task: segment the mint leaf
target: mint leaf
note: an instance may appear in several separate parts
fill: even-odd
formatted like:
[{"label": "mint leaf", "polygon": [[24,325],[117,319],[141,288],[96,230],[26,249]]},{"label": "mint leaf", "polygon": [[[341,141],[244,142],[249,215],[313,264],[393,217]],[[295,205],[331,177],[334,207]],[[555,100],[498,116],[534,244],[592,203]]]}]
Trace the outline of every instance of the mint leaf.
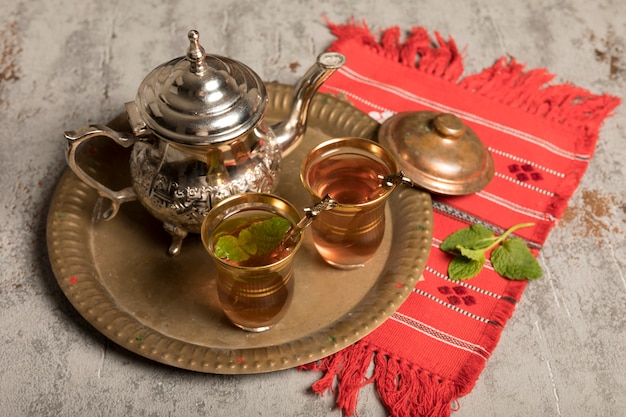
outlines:
[{"label": "mint leaf", "polygon": [[249,255],[240,245],[237,237],[230,235],[226,235],[219,237],[215,245],[215,253],[217,257],[224,259],[228,259],[237,262],[241,262],[249,259]]},{"label": "mint leaf", "polygon": [[257,254],[257,246],[254,240],[254,237],[250,231],[250,228],[244,229],[240,231],[238,238],[238,242],[242,249],[251,255]]},{"label": "mint leaf", "polygon": [[[243,262],[248,260],[251,256],[268,254],[278,246],[284,238],[287,232],[291,227],[290,221],[280,216],[274,216],[269,218],[255,219],[249,219],[246,223],[242,223],[241,219],[236,219],[231,226],[232,234],[223,234],[217,240],[214,246],[215,253],[217,257],[235,262]],[[237,229],[242,227],[247,223],[249,226],[239,230],[237,236],[234,235]]]},{"label": "mint leaf", "polygon": [[516,280],[527,279],[535,279],[542,276],[542,271],[540,266],[536,259],[530,251],[523,240],[516,238],[512,238],[503,242],[501,246],[495,248],[491,255],[491,262],[495,270],[501,275],[507,278]]},{"label": "mint leaf", "polygon": [[448,274],[451,280],[459,280],[468,279],[474,277],[482,270],[485,260],[484,256],[482,261],[478,260],[470,259],[466,257],[461,255],[457,255],[450,263],[448,269]]},{"label": "mint leaf", "polygon": [[290,229],[291,225],[290,221],[282,217],[276,216],[266,220],[254,223],[247,229],[244,229],[250,232],[250,237],[255,244],[259,254],[265,254],[270,252],[275,249],[285,236],[286,232]]},{"label": "mint leaf", "polygon": [[459,253],[458,247],[460,246],[473,249],[480,249],[490,245],[495,234],[490,230],[483,226],[475,223],[474,225],[458,230],[447,237],[440,245],[440,249],[446,252],[453,253]]}]

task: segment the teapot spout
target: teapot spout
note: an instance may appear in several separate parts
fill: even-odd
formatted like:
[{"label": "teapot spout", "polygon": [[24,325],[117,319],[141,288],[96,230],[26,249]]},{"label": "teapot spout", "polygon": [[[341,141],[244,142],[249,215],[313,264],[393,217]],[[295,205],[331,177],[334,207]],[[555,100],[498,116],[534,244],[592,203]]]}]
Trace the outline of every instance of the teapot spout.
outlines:
[{"label": "teapot spout", "polygon": [[313,64],[298,82],[295,87],[293,101],[288,118],[270,127],[276,138],[275,139],[284,156],[291,151],[304,135],[306,128],[309,109],[312,98],[322,84],[338,69],[345,64],[346,60],[345,56],[339,53],[333,52],[326,52],[319,55],[315,64]]}]

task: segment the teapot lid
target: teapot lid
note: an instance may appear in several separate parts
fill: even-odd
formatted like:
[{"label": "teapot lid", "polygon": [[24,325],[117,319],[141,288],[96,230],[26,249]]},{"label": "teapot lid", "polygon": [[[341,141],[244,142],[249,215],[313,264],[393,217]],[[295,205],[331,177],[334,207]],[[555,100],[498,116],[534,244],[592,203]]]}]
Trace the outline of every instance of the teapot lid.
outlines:
[{"label": "teapot lid", "polygon": [[383,122],[378,134],[378,140],[394,154],[400,167],[415,184],[435,193],[450,195],[464,195],[474,193],[485,187],[494,176],[494,164],[491,154],[474,132],[453,114],[428,111],[408,112],[400,112]]},{"label": "teapot lid", "polygon": [[186,55],[172,60],[159,66],[149,73],[140,85],[135,102],[139,116],[148,128],[164,139],[186,145],[205,145],[219,143],[238,137],[256,126],[264,115],[268,100],[265,85],[257,74],[244,64],[225,57],[206,54],[204,49],[199,43],[199,33],[195,30],[188,31],[189,47]]}]

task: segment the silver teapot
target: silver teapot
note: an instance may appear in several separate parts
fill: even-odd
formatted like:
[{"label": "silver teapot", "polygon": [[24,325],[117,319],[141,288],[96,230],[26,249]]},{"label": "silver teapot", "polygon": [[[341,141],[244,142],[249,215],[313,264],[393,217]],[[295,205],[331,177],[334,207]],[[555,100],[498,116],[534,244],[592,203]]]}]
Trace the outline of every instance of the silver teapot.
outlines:
[{"label": "silver teapot", "polygon": [[[80,179],[98,191],[99,195],[111,200],[111,206],[102,216],[108,221],[118,213],[120,204],[138,199],[150,213],[162,222],[165,229],[172,237],[169,254],[178,254],[188,233],[199,233],[204,217],[217,202],[229,196],[246,192],[272,192],[277,184],[281,157],[296,145],[304,135],[309,105],[317,89],[331,74],[345,63],[345,57],[337,53],[323,53],[296,85],[292,107],[287,119],[268,127],[263,121],[268,101],[265,85],[256,73],[244,64],[222,56],[208,55],[200,44],[198,31],[192,30],[188,32],[189,46],[186,55],[162,64],[149,73],[140,85],[135,101],[124,104],[133,135],[118,132],[104,125],[90,125],[64,134],[68,142],[66,157],[69,166]],[[99,136],[108,137],[125,148],[132,147],[129,165],[133,185],[115,192],[94,179],[78,165],[75,155],[79,146],[90,139]]]}]

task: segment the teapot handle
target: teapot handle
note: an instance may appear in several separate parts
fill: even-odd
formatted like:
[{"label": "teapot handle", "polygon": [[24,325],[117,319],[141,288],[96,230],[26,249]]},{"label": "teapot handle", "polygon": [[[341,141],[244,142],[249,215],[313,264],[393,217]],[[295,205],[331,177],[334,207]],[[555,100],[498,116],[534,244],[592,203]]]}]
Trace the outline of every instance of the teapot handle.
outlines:
[{"label": "teapot handle", "polygon": [[136,137],[126,137],[106,126],[100,125],[87,125],[75,131],[66,131],[64,135],[68,141],[66,151],[66,159],[69,166],[76,175],[88,185],[97,190],[99,195],[103,197],[111,200],[111,207],[105,212],[103,216],[105,220],[109,220],[115,217],[122,203],[136,200],[137,196],[133,188],[131,187],[124,188],[118,191],[114,191],[99,182],[85,172],[78,164],[76,160],[76,152],[80,145],[93,138],[104,136],[112,139],[118,144],[125,148],[132,146],[136,141]]}]

